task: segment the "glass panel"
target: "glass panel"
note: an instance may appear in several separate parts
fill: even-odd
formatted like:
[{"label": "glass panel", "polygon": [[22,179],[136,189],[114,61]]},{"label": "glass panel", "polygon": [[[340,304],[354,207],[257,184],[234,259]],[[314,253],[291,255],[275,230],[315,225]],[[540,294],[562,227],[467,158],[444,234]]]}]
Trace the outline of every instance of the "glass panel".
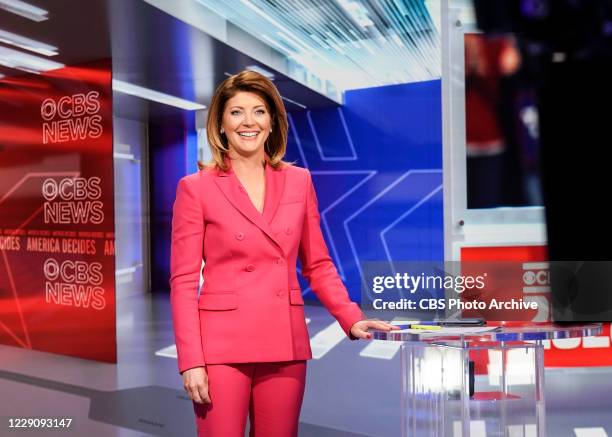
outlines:
[{"label": "glass panel", "polygon": [[487,37],[479,33],[466,33],[464,38],[465,50],[466,126],[466,140],[468,208],[487,208],[505,206],[528,206],[543,205],[539,177],[538,116],[534,88],[527,82],[527,73],[516,40],[512,35],[500,35]]}]

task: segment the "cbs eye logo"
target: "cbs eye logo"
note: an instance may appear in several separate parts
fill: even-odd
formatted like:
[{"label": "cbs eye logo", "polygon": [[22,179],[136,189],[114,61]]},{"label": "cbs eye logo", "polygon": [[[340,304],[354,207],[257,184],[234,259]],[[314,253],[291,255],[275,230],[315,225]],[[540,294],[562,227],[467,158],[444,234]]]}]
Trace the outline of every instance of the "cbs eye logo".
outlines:
[{"label": "cbs eye logo", "polygon": [[44,121],[51,121],[55,118],[64,119],[79,117],[86,115],[93,115],[99,112],[100,108],[100,94],[96,91],[92,91],[86,94],[81,93],[70,96],[63,96],[56,102],[53,98],[48,98],[43,101],[41,105],[41,115]]},{"label": "cbs eye logo", "polygon": [[523,276],[523,280],[524,284],[529,286],[532,285],[549,285],[549,272],[544,270],[539,271],[528,271],[524,272]]},{"label": "cbs eye logo", "polygon": [[545,293],[550,291],[549,287],[550,285],[550,274],[548,265],[546,263],[541,265],[529,267],[524,267],[524,271],[522,276],[523,282],[523,291],[526,293]]},{"label": "cbs eye logo", "polygon": [[42,136],[43,144],[100,138],[103,133],[102,117],[99,113],[101,108],[100,93],[96,91],[91,91],[86,94],[80,93],[68,96],[62,96],[57,101],[52,98],[45,99],[40,106],[40,115],[42,119]]}]

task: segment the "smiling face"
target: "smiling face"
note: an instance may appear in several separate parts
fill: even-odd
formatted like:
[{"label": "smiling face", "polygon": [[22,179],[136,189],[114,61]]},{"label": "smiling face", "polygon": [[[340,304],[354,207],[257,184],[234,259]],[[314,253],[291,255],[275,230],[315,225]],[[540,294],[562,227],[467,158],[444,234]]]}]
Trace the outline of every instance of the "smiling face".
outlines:
[{"label": "smiling face", "polygon": [[226,137],[231,151],[244,156],[250,156],[260,154],[263,160],[265,153],[264,145],[270,133],[272,118],[264,100],[258,95],[251,92],[242,91],[237,93],[226,102],[222,118],[221,126],[225,132]]}]

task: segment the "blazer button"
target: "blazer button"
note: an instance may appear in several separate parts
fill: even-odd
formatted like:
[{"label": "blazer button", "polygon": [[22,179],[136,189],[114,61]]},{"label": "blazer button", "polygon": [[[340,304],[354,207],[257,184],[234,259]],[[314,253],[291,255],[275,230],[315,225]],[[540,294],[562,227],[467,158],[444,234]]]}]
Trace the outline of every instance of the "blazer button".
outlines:
[{"label": "blazer button", "polygon": [[251,264],[248,264],[245,268],[245,269],[247,272],[251,272],[255,270],[255,266]]},{"label": "blazer button", "polygon": [[235,238],[240,241],[244,239],[244,234],[242,232],[238,232],[240,233],[235,234]]},{"label": "blazer button", "polygon": [[285,293],[283,290],[279,290],[277,293],[277,296],[280,298],[284,297]]},{"label": "blazer button", "polygon": [[281,258],[277,258],[276,262],[278,265],[282,265],[283,263],[283,259]]},{"label": "blazer button", "polygon": [[292,233],[292,229],[288,227],[288,228],[285,229],[285,234],[287,235],[291,235]]}]

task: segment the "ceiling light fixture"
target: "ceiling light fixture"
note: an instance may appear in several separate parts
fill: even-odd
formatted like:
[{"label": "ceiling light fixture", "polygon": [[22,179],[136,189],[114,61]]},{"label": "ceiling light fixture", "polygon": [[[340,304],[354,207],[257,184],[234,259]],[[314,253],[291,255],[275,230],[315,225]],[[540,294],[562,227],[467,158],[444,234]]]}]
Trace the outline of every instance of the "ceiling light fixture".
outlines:
[{"label": "ceiling light fixture", "polygon": [[275,74],[269,71],[264,68],[257,65],[247,65],[245,69],[259,73],[271,80],[273,81],[275,78]]},{"label": "ceiling light fixture", "polygon": [[283,32],[279,31],[275,33],[287,43],[296,45],[304,51],[308,51],[312,56],[318,57],[318,53],[311,47],[302,41],[295,37]]},{"label": "ceiling light fixture", "polygon": [[39,22],[44,21],[48,19],[48,11],[20,0],[0,0],[0,9],[2,9],[29,19],[33,21]]},{"label": "ceiling light fixture", "polygon": [[54,56],[58,54],[58,48],[54,46],[38,41],[16,34],[0,29],[0,42],[11,45],[47,56]]},{"label": "ceiling light fixture", "polygon": [[361,4],[355,1],[345,0],[338,0],[338,4],[346,11],[357,24],[363,28],[367,28],[369,26],[373,26],[374,22],[368,17],[368,13],[366,8]]},{"label": "ceiling light fixture", "polygon": [[288,47],[285,47],[278,42],[266,35],[263,35],[260,37],[281,51],[289,56],[291,56],[295,55],[295,52],[290,50]]},{"label": "ceiling light fixture", "polygon": [[32,73],[39,73],[65,67],[64,64],[46,59],[38,56],[28,54],[9,48],[0,46],[0,64],[10,68],[13,68]]},{"label": "ceiling light fixture", "polygon": [[283,25],[269,15],[264,12],[259,8],[248,0],[241,0],[242,5],[243,4],[259,15],[266,20],[273,24],[278,28],[283,30],[286,26]]},{"label": "ceiling light fixture", "polygon": [[201,104],[160,92],[126,82],[117,79],[113,79],[112,82],[113,91],[138,97],[148,100],[186,110],[195,110],[206,109],[206,106]]}]

